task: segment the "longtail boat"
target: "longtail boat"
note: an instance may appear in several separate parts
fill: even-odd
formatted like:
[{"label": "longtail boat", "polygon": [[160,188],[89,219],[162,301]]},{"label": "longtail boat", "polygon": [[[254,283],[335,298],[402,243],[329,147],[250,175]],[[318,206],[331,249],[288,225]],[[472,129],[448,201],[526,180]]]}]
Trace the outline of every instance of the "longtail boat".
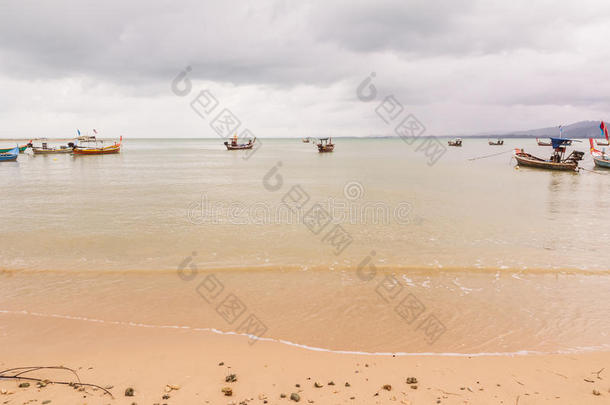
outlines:
[{"label": "longtail boat", "polygon": [[305,143],[309,143],[310,141],[310,139],[308,138],[302,138],[302,142]]},{"label": "longtail boat", "polygon": [[319,153],[333,152],[335,146],[332,142],[332,138],[328,137],[330,138],[319,138],[319,142],[316,144]]},{"label": "longtail boat", "polygon": [[[109,146],[103,147],[89,147],[85,146],[75,145],[72,152],[75,155],[96,155],[115,154],[120,152],[122,141],[122,137],[121,135],[119,142]],[[100,141],[96,141],[96,146],[98,142],[102,142]]]},{"label": "longtail boat", "polygon": [[551,146],[552,144],[553,143],[549,142],[542,141],[537,138],[536,139],[538,146]]},{"label": "longtail boat", "polygon": [[63,145],[59,147],[48,147],[47,142],[43,142],[41,147],[31,146],[34,154],[63,154],[72,153],[74,148],[75,144],[71,142],[67,145]]},{"label": "longtail boat", "polygon": [[448,141],[448,146],[461,147],[462,145],[462,139],[460,138],[456,138]]},{"label": "longtail boat", "polygon": [[0,153],[0,161],[16,161],[19,154],[19,147],[14,147],[16,148],[11,149],[6,152]]},{"label": "longtail boat", "polygon": [[570,155],[564,159],[566,148],[571,144],[572,140],[559,138],[551,138],[551,142],[553,149],[553,153],[548,160],[542,159],[525,152],[523,149],[515,149],[515,157],[519,166],[531,167],[552,170],[575,171],[578,167],[578,162],[584,158],[584,152],[576,151],[572,151]]},{"label": "longtail boat", "polygon": [[[23,153],[29,146],[31,144],[31,140],[29,144],[18,146],[18,149],[19,153]],[[14,147],[12,148],[6,148],[0,149],[0,153],[7,153],[11,152],[14,148]]]},{"label": "longtail boat", "polygon": [[606,155],[605,151],[600,151],[595,149],[593,140],[594,139],[590,138],[590,152],[596,166],[602,168],[606,168],[610,169],[610,156]]},{"label": "longtail boat", "polygon": [[488,144],[492,146],[500,146],[504,144],[504,140],[500,139],[498,139],[495,141],[488,140]]},{"label": "longtail boat", "polygon": [[247,142],[249,143],[238,144],[237,141],[238,140],[237,135],[234,135],[230,143],[227,141],[224,142],[225,147],[226,145],[227,150],[245,150],[252,149],[256,141],[256,137],[255,137]]}]

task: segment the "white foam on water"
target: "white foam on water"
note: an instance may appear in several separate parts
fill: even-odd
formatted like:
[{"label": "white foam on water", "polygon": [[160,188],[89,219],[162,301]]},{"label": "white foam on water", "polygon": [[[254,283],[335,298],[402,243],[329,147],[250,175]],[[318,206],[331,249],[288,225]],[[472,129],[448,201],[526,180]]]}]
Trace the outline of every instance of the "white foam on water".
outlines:
[{"label": "white foam on water", "polygon": [[521,350],[509,352],[488,352],[468,353],[446,352],[372,352],[345,350],[336,350],[318,347],[297,343],[282,339],[278,339],[267,337],[261,337],[250,334],[231,331],[225,331],[214,328],[205,328],[180,325],[155,325],[129,321],[121,321],[105,320],[80,316],[76,316],[61,314],[47,314],[23,310],[19,311],[0,309],[0,314],[17,315],[26,315],[39,317],[81,321],[94,323],[154,329],[165,329],[188,330],[199,332],[209,332],[221,335],[230,335],[247,337],[254,343],[257,341],[263,341],[282,344],[310,351],[340,354],[371,356],[434,356],[457,357],[478,357],[501,356],[541,355],[558,354],[571,354],[587,352],[604,351],[610,350],[610,344],[605,344],[596,346],[582,347],[577,347],[555,351]]}]

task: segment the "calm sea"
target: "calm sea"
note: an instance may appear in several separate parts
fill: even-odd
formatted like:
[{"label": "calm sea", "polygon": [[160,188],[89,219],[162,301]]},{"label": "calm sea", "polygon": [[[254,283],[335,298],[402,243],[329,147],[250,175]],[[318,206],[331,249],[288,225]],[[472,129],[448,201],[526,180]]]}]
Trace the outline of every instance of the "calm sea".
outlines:
[{"label": "calm sea", "polygon": [[[558,173],[514,167],[511,151],[516,146],[543,157],[551,153],[531,139],[508,139],[503,146],[489,146],[486,139],[465,139],[463,148],[448,148],[433,164],[430,156],[399,139],[335,139],[335,153],[323,154],[299,139],[263,139],[255,152],[227,151],[219,140],[126,139],[120,155],[74,157],[70,155],[20,156],[17,162],[0,164],[1,204],[0,263],[0,309],[159,325],[178,325],[234,331],[250,313],[266,325],[264,336],[313,346],[339,350],[470,353],[601,348],[610,343],[608,322],[610,283],[610,171],[595,170],[589,156],[580,165],[593,171]],[[230,293],[239,298],[245,309],[240,319],[229,322],[198,286],[204,279],[223,287],[218,298]],[[575,148],[587,151],[585,142]]]}]

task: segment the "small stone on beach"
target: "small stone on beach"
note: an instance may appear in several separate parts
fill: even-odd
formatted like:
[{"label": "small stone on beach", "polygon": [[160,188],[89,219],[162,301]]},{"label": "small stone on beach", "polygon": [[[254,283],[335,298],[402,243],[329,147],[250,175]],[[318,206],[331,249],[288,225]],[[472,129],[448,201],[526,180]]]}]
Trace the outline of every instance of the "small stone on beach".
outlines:
[{"label": "small stone on beach", "polygon": [[232,396],[232,388],[228,387],[224,387],[220,390],[224,393],[225,396]]},{"label": "small stone on beach", "polygon": [[382,388],[385,390],[390,391],[391,391],[392,387],[390,386],[392,385],[386,384],[385,385],[384,384]]},{"label": "small stone on beach", "polygon": [[24,383],[19,384],[19,388],[26,388],[30,387],[30,383],[26,382],[22,382]]},{"label": "small stone on beach", "polygon": [[293,401],[298,402],[300,401],[300,395],[296,393],[291,393],[290,399]]},{"label": "small stone on beach", "polygon": [[236,374],[230,374],[225,378],[225,382],[235,382],[237,381],[237,377]]},{"label": "small stone on beach", "polygon": [[125,390],[125,396],[130,396],[128,397],[134,396],[134,394],[135,392],[133,388],[129,387]]}]

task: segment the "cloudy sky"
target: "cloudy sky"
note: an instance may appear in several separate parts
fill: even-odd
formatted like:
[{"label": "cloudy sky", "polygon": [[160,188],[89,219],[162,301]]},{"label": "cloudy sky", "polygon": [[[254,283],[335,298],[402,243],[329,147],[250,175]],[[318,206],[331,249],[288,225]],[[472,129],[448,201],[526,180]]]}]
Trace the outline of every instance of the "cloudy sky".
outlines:
[{"label": "cloudy sky", "polygon": [[[428,134],[460,134],[538,128],[584,120],[609,119],[610,69],[610,2],[603,0],[556,1],[512,0],[283,1],[266,0],[248,1],[8,1],[0,1],[0,137],[71,137],[79,127],[83,132],[97,127],[105,136],[154,137],[217,137],[210,124],[216,113],[227,107],[241,122],[241,128],[248,128],[259,137],[391,134],[393,129],[376,115],[375,110],[384,98],[391,95],[404,106],[404,114],[413,114],[425,125]],[[205,89],[219,102],[217,108],[203,118],[195,113],[190,104]],[[357,97],[357,86],[374,71],[375,100],[364,102]],[[172,81],[187,67],[190,92],[181,96],[172,91]]]}]

